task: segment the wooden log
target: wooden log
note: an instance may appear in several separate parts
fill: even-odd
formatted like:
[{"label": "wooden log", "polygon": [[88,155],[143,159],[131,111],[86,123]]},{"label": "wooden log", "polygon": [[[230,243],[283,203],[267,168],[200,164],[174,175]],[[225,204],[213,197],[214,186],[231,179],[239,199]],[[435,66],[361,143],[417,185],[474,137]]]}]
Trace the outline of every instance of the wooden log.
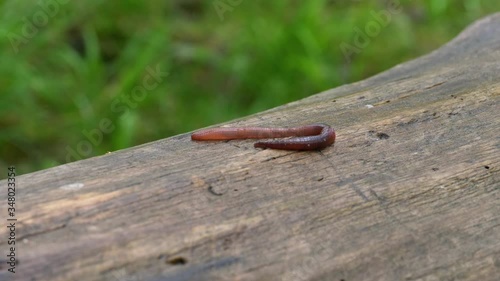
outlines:
[{"label": "wooden log", "polygon": [[[500,101],[500,14],[494,14],[471,25],[456,38],[438,50],[363,81],[334,89],[258,114],[229,123],[234,126],[292,126],[321,122],[332,125],[338,131],[335,145],[321,151],[303,152],[255,149],[251,140],[220,142],[194,142],[185,134],[38,172],[16,177],[16,274],[10,273],[5,253],[0,268],[0,280],[82,280],[442,280],[498,280],[500,273],[500,144],[499,139]],[[1,227],[1,251],[8,251],[9,228]],[[2,180],[0,202],[7,202],[7,180]]]}]

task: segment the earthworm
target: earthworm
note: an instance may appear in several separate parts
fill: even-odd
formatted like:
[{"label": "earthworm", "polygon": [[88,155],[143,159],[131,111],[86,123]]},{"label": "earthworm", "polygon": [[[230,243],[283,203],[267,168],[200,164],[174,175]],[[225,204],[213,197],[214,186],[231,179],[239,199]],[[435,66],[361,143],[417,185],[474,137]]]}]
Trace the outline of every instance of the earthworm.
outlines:
[{"label": "earthworm", "polygon": [[253,147],[260,148],[267,148],[287,150],[319,150],[327,147],[333,144],[336,136],[333,128],[325,124],[320,123],[310,125],[288,128],[245,127],[226,127],[207,129],[202,130],[192,133],[191,139],[197,141],[245,139],[280,138],[287,138],[283,139],[256,142]]}]

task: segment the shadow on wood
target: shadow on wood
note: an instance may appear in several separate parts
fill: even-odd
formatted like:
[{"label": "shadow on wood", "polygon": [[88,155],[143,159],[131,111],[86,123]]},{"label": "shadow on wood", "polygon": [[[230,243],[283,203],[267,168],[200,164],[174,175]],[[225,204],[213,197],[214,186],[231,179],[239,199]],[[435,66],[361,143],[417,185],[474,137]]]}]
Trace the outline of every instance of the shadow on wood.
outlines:
[{"label": "shadow on wood", "polygon": [[[232,122],[234,126],[292,126],[321,122],[332,125],[338,131],[335,145],[321,151],[299,152],[254,149],[252,141],[194,142],[185,134],[97,157],[18,177],[17,184],[17,280],[415,280],[496,280],[500,274],[500,201],[499,172],[500,146],[499,139],[500,101],[500,14],[495,14],[473,24],[448,44],[430,54],[398,66],[366,80],[334,89],[258,114]],[[5,261],[1,265],[0,278],[11,277]],[[9,237],[8,228],[0,229],[1,238]],[[9,247],[5,239],[1,239],[1,249]],[[6,202],[6,192],[1,192],[1,201]]]}]

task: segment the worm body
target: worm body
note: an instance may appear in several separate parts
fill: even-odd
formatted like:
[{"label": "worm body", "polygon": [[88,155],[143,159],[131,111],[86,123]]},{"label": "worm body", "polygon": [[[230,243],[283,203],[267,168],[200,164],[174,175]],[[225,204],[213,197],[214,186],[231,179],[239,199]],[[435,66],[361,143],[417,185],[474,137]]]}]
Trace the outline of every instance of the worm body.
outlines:
[{"label": "worm body", "polygon": [[267,148],[287,150],[320,150],[333,144],[336,136],[333,128],[325,124],[314,124],[304,126],[288,128],[266,128],[262,127],[220,128],[206,129],[195,132],[191,135],[191,139],[198,141],[245,139],[283,138],[286,139],[281,139],[264,141],[260,141],[254,144],[254,147],[261,148]]}]

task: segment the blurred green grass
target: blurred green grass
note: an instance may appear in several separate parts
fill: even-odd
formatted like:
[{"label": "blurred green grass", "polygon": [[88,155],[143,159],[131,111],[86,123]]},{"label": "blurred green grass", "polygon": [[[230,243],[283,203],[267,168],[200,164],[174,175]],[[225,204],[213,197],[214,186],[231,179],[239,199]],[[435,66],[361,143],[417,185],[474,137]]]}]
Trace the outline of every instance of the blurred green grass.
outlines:
[{"label": "blurred green grass", "polygon": [[[0,166],[15,165],[19,173],[26,173],[144,143],[258,112],[332,88],[363,79],[437,48],[455,36],[466,26],[475,20],[498,10],[497,0],[385,1],[260,1],[196,0],[158,1],[123,1],[119,3],[97,0],[81,2],[63,0],[35,1],[6,0],[0,3],[0,127]],[[364,29],[374,18],[373,13],[388,9],[391,3],[400,3],[401,11],[392,15],[389,24],[372,37],[367,45],[347,60],[340,47],[342,43],[354,44],[355,28]],[[154,87],[150,86],[138,101],[116,110],[115,105],[126,105],[129,97],[149,79],[152,68],[169,73]],[[111,120],[113,132],[102,134],[102,139],[87,147],[77,145],[89,140],[84,133],[96,130],[104,118]],[[69,150],[78,151],[78,157],[68,157]]]}]

